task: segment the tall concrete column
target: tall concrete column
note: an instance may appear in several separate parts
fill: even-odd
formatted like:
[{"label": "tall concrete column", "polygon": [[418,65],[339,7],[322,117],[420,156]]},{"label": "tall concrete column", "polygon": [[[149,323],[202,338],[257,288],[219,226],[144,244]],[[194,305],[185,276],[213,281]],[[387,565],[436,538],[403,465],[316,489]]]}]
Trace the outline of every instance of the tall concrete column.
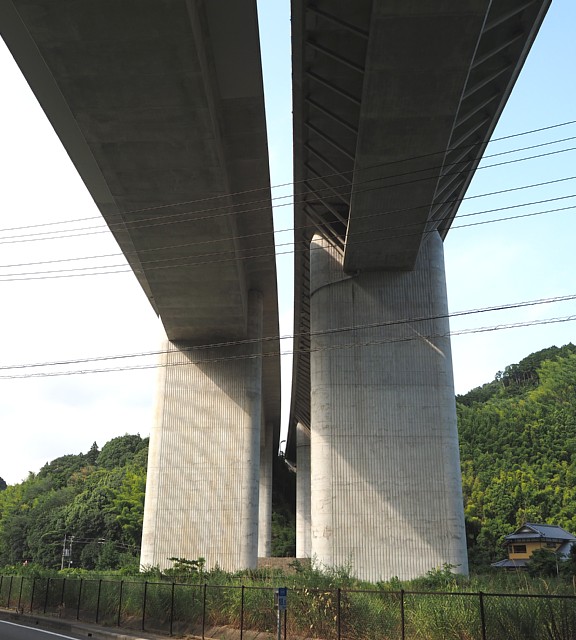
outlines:
[{"label": "tall concrete column", "polygon": [[262,436],[260,446],[260,482],[259,505],[259,530],[258,553],[259,558],[271,557],[272,525],[272,483],[273,455],[273,425],[269,423],[263,425]]},{"label": "tall concrete column", "polygon": [[229,571],[256,567],[258,546],[258,511],[260,468],[260,435],[262,419],[262,364],[261,353],[262,319],[262,300],[259,292],[250,292],[248,298],[248,337],[257,340],[246,344],[208,349],[182,343],[168,343],[160,372],[155,423],[151,432],[141,557],[141,565],[170,567],[169,557],[205,558],[209,568],[216,564]]},{"label": "tall concrete column", "polygon": [[296,558],[311,558],[311,515],[310,511],[311,505],[310,450],[310,431],[303,425],[298,422],[296,434],[297,451],[296,496]]},{"label": "tall concrete column", "polygon": [[312,341],[311,364],[311,491],[312,553],[322,565],[333,566],[350,565],[354,575],[372,582],[396,576],[407,580],[449,562],[466,574],[467,563],[452,366],[442,241],[436,233],[424,240],[415,269],[409,272],[363,272],[350,278],[343,273],[339,255],[317,237],[311,245],[311,323]]}]

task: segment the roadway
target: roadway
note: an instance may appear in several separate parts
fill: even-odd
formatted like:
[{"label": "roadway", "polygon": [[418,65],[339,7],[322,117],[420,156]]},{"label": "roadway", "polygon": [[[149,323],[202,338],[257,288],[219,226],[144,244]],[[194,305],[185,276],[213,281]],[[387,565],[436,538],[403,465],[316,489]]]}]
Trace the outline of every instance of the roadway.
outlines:
[{"label": "roadway", "polygon": [[0,639],[5,640],[81,640],[85,638],[92,638],[92,640],[152,640],[164,637],[144,632],[125,633],[121,631],[108,628],[56,620],[49,620],[45,621],[46,626],[51,626],[53,630],[42,629],[37,626],[41,620],[35,617],[30,617],[18,622],[0,620]]},{"label": "roadway", "polygon": [[0,637],[4,640],[53,640],[56,638],[78,640],[87,636],[85,632],[83,635],[65,635],[52,631],[48,631],[37,628],[6,621],[0,621]]}]

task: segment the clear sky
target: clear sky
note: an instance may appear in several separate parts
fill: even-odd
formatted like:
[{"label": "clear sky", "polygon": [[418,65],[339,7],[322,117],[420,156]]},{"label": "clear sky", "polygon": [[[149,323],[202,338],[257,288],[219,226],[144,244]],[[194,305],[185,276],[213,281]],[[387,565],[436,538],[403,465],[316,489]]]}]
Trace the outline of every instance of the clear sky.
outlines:
[{"label": "clear sky", "polygon": [[[0,40],[0,76],[3,80],[0,114],[0,367],[35,363],[68,361],[96,356],[148,352],[159,349],[163,330],[131,272],[53,278],[63,269],[109,266],[111,272],[120,271],[126,263],[119,255],[79,262],[71,258],[117,254],[119,250],[44,115]],[[450,308],[452,313],[576,294],[575,208],[545,213],[552,209],[576,207],[576,179],[538,187],[529,186],[576,175],[576,123],[490,144],[487,155],[543,144],[547,146],[486,158],[476,175],[445,244],[445,252]],[[152,366],[143,370],[0,380],[0,476],[14,484],[56,456],[87,451],[95,440],[101,447],[110,438],[127,433],[148,435],[152,421],[156,371]],[[576,5],[572,0],[555,0],[493,137],[498,138],[576,120],[576,85],[574,81]],[[272,184],[284,184],[292,181],[289,0],[261,0],[260,7]],[[576,322],[564,321],[452,337],[456,389],[459,394],[492,379],[497,371],[539,349],[576,341]],[[575,300],[455,317],[450,323],[454,332],[576,316]],[[281,333],[292,333],[292,258],[285,246],[278,249]],[[292,208],[285,206],[275,210],[276,229],[292,228]],[[283,409],[286,417],[289,406],[289,356],[284,359]],[[154,365],[153,357],[100,363],[101,368],[135,364]],[[72,364],[46,367],[43,372],[85,369],[89,366]],[[536,215],[474,226],[465,225],[532,213]],[[25,374],[38,369],[0,370],[0,376]],[[277,232],[277,245],[289,242],[292,234]],[[552,154],[493,167],[488,166],[539,154]],[[273,196],[290,194],[290,188],[274,189]],[[512,189],[516,190],[489,196],[483,194]]]}]

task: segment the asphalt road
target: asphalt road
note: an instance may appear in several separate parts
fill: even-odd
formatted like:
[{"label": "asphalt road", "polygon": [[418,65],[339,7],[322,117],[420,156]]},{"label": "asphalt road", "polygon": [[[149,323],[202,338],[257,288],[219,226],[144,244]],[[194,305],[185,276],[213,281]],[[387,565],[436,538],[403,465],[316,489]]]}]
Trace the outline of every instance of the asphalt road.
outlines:
[{"label": "asphalt road", "polygon": [[78,640],[82,636],[72,635],[67,635],[52,631],[46,631],[35,627],[31,627],[0,620],[0,640]]}]

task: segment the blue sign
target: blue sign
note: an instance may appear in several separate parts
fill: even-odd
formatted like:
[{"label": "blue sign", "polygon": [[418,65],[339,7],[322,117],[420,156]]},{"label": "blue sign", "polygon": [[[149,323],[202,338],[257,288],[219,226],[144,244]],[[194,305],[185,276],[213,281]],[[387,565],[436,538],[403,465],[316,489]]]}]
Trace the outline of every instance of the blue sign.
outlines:
[{"label": "blue sign", "polygon": [[282,611],[287,609],[287,587],[277,588],[277,604],[278,610]]}]

